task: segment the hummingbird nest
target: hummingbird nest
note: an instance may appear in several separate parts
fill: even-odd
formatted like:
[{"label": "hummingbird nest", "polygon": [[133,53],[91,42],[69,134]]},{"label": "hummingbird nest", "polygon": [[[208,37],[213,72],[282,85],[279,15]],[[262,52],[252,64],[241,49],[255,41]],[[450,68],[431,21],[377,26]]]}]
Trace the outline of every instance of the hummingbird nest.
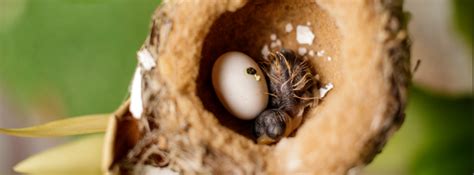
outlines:
[{"label": "hummingbird nest", "polygon": [[[387,140],[403,123],[407,96],[407,87],[411,79],[409,59],[410,50],[401,0],[364,0],[360,1],[298,0],[228,0],[210,1],[206,0],[184,1],[164,1],[154,13],[149,34],[139,53],[139,63],[132,87],[131,99],[115,112],[108,128],[104,159],[104,170],[111,174],[145,174],[153,171],[180,174],[338,174],[356,173],[380,152]],[[237,119],[227,112],[215,95],[211,80],[212,66],[220,54],[235,50],[248,54],[251,58],[261,58],[277,48],[291,49],[307,57],[312,71],[317,72],[320,84],[330,84],[333,89],[326,97],[305,111],[302,124],[293,134],[272,145],[257,144],[252,134],[252,122]],[[314,86],[312,91],[318,91],[318,86]]]}]

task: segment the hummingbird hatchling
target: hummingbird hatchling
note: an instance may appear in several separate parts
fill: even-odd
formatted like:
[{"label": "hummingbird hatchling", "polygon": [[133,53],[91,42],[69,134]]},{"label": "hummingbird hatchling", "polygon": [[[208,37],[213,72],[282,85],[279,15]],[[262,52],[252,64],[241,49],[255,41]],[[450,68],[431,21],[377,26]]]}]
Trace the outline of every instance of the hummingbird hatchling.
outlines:
[{"label": "hummingbird hatchling", "polygon": [[314,79],[308,61],[302,57],[297,56],[293,51],[282,49],[282,50],[271,53],[260,62],[260,66],[264,73],[267,81],[269,94],[269,103],[266,109],[256,117],[254,125],[254,133],[259,144],[270,144],[278,141],[282,138],[288,136],[301,125],[304,111],[314,101],[312,90],[316,83]]}]

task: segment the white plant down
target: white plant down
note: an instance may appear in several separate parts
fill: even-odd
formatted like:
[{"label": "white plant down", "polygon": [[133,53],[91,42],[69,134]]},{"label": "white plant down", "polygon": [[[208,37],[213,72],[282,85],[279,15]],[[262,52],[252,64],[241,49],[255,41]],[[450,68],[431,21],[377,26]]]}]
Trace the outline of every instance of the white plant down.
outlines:
[{"label": "white plant down", "polygon": [[286,23],[285,30],[288,34],[289,33],[293,30],[293,27],[291,23],[288,23],[287,25]]},{"label": "white plant down", "polygon": [[179,175],[179,173],[174,171],[169,168],[165,168],[155,167],[147,165],[146,165],[144,169],[145,169],[145,173],[143,174],[148,175]]},{"label": "white plant down", "polygon": [[146,71],[148,71],[155,67],[156,65],[156,64],[155,60],[149,51],[145,48],[143,49],[142,49],[137,53],[139,62]]},{"label": "white plant down", "polygon": [[307,49],[303,47],[299,47],[301,48],[298,48],[298,54],[302,56],[303,56],[307,53]]},{"label": "white plant down", "polygon": [[132,114],[133,117],[137,119],[141,118],[141,116],[143,112],[142,91],[142,79],[141,68],[138,66],[136,69],[132,82],[131,88],[130,91],[130,105],[129,109]]},{"label": "white plant down", "polygon": [[276,40],[271,42],[270,47],[271,48],[281,47],[282,45],[282,43],[280,39],[276,39]]},{"label": "white plant down", "polygon": [[330,83],[326,84],[323,88],[322,86],[319,90],[320,94],[320,98],[321,98],[325,97],[328,92],[335,87],[334,86],[332,83]]},{"label": "white plant down", "polygon": [[317,53],[318,58],[319,57],[323,57],[325,55],[325,51],[323,50],[319,51]]},{"label": "white plant down", "polygon": [[309,26],[299,25],[298,25],[296,29],[296,34],[297,34],[296,38],[298,43],[301,44],[306,44],[310,45],[312,44],[315,37],[315,36],[311,30]]},{"label": "white plant down", "polygon": [[267,58],[270,53],[270,52],[269,48],[267,44],[265,44],[262,48],[261,53],[264,58]]},{"label": "white plant down", "polygon": [[315,54],[314,50],[310,50],[308,53],[309,56],[313,57]]},{"label": "white plant down", "polygon": [[277,39],[277,35],[273,33],[273,34],[270,35],[271,40],[274,41]]}]

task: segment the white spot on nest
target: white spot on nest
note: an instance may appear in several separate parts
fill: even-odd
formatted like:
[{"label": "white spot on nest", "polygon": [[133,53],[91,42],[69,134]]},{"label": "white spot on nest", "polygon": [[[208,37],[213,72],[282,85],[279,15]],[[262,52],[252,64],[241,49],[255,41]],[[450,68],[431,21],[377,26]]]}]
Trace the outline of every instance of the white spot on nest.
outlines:
[{"label": "white spot on nest", "polygon": [[293,172],[298,170],[301,166],[302,165],[302,161],[300,157],[300,149],[296,147],[287,153],[288,157],[287,162],[287,169],[289,172]]},{"label": "white spot on nest", "polygon": [[347,171],[346,175],[359,175],[361,171],[364,167],[362,166],[356,166],[351,168]]},{"label": "white spot on nest", "polygon": [[308,53],[309,56],[313,57],[315,54],[313,50],[310,50]]},{"label": "white spot on nest", "polygon": [[285,30],[288,34],[289,33],[293,30],[293,27],[291,23],[288,23],[287,25],[286,23]]},{"label": "white spot on nest", "polygon": [[141,116],[143,112],[143,108],[142,95],[142,78],[141,71],[140,67],[137,67],[132,82],[130,93],[130,105],[129,109],[132,114],[134,118],[139,119]]},{"label": "white spot on nest", "polygon": [[290,172],[292,171],[299,170],[297,169],[301,166],[302,162],[300,158],[299,157],[296,157],[289,159],[287,166],[287,167]]},{"label": "white spot on nest", "polygon": [[170,22],[168,22],[166,23],[161,26],[160,33],[160,45],[165,43],[167,42],[163,42],[167,40],[169,32],[170,32],[172,27],[172,23]]},{"label": "white spot on nest", "polygon": [[273,33],[273,34],[270,35],[270,39],[273,41],[275,41],[277,39],[277,35]]},{"label": "white spot on nest", "polygon": [[383,108],[376,108],[376,114],[373,119],[371,123],[371,127],[370,129],[374,131],[377,131],[383,128],[385,128],[389,125],[390,125],[392,121],[390,120],[384,120],[384,116],[385,112]]},{"label": "white spot on nest", "polygon": [[309,26],[311,25],[311,22],[307,21],[306,25]]},{"label": "white spot on nest", "polygon": [[162,168],[150,166],[148,166],[148,165],[144,167],[144,174],[147,175],[179,175],[179,173],[174,171],[169,168]]},{"label": "white spot on nest", "polygon": [[306,44],[311,45],[313,42],[315,36],[311,30],[309,26],[298,25],[296,29],[297,33],[296,39],[299,44]]},{"label": "white spot on nest", "polygon": [[374,118],[371,123],[371,129],[375,131],[377,131],[379,129],[382,122],[382,117],[378,115],[379,116],[374,117]]},{"label": "white spot on nest", "polygon": [[303,47],[299,47],[301,48],[298,48],[298,54],[302,56],[306,54],[307,53],[307,49]]},{"label": "white spot on nest", "polygon": [[320,97],[321,99],[324,98],[329,91],[334,88],[334,85],[331,83],[326,84],[323,88],[322,86],[319,90],[320,94]]},{"label": "white spot on nest", "polygon": [[301,168],[302,162],[302,161],[300,157],[301,156],[300,149],[297,147],[290,149],[286,149],[290,147],[288,138],[282,138],[278,144],[277,144],[275,149],[279,151],[280,152],[286,152],[281,156],[285,157],[285,161],[284,165],[286,165],[286,168],[288,172],[292,172],[296,171]]},{"label": "white spot on nest", "polygon": [[329,61],[333,60],[332,59],[332,57],[328,56],[327,59]]},{"label": "white spot on nest", "polygon": [[268,58],[267,57],[270,53],[270,52],[269,48],[267,44],[265,44],[262,49],[261,52],[261,53],[264,58]]},{"label": "white spot on nest", "polygon": [[281,40],[277,39],[277,40],[273,42],[270,44],[270,48],[272,48],[281,47],[282,45],[282,44]]},{"label": "white spot on nest", "polygon": [[143,49],[141,49],[138,53],[138,59],[141,65],[147,72],[156,66],[156,64],[155,60],[149,51],[145,48]]},{"label": "white spot on nest", "polygon": [[318,58],[319,57],[323,57],[325,55],[325,51],[323,50],[319,51],[317,53]]}]

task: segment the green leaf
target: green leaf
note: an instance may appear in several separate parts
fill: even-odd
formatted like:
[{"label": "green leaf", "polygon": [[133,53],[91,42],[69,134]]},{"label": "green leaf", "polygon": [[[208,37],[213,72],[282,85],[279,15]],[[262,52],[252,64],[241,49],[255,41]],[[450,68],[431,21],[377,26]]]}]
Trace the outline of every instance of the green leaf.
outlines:
[{"label": "green leaf", "polygon": [[76,117],[54,121],[48,123],[26,128],[10,129],[0,128],[0,134],[4,134],[25,137],[44,137],[63,136],[85,134],[103,132],[105,132],[110,114],[97,114],[95,115],[91,115]]},{"label": "green leaf", "polygon": [[73,175],[77,174],[98,175],[102,174],[101,171],[101,165],[102,149],[104,138],[104,134],[99,134],[85,137],[69,143],[55,147],[32,156],[20,162],[14,167],[14,171],[27,174],[46,175],[57,175],[64,174]]}]

